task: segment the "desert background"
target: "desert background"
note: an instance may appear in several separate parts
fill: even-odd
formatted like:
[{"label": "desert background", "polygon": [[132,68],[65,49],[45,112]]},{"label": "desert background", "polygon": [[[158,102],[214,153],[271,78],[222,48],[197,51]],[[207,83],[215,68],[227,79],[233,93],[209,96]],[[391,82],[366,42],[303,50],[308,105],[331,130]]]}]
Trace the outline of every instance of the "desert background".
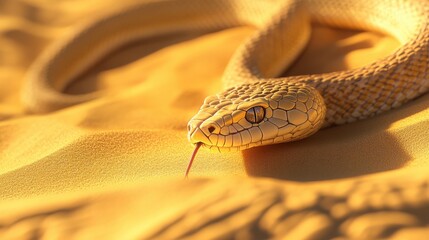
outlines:
[{"label": "desert background", "polygon": [[[397,109],[367,120],[323,130],[305,140],[222,154],[201,149],[197,156],[188,180],[182,180],[193,149],[186,136],[186,124],[198,109],[206,96],[222,90],[221,75],[233,51],[254,31],[249,27],[232,28],[217,32],[192,32],[144,40],[116,51],[83,75],[66,90],[70,95],[99,91],[103,94],[99,99],[57,111],[39,115],[27,113],[20,99],[21,89],[31,65],[45,49],[81,24],[131,1],[95,0],[88,1],[0,0],[0,239],[231,239],[263,239],[270,238],[293,239],[374,239],[378,238],[401,239],[426,239],[429,234],[429,179],[427,175],[429,168],[429,95],[425,95]],[[314,25],[309,46],[293,66],[285,71],[284,76],[301,74],[322,73],[357,68],[388,55],[400,46],[396,39],[376,33],[332,28]]]}]

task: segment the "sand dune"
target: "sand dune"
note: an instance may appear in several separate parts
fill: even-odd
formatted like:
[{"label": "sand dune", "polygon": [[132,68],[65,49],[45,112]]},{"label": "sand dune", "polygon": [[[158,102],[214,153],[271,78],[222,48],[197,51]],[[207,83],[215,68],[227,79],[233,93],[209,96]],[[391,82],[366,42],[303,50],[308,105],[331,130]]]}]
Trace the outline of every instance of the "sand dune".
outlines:
[{"label": "sand dune", "polygon": [[[112,10],[120,3],[116,1],[64,1],[57,4],[44,0],[0,1],[0,200],[0,239],[32,239],[42,237],[49,239],[120,239],[153,238],[172,239],[182,237],[198,239],[283,237],[287,239],[353,238],[368,239],[387,237],[394,239],[426,239],[428,207],[427,181],[423,182],[428,169],[429,143],[429,96],[425,95],[400,108],[368,120],[324,130],[306,140],[222,154],[200,150],[191,173],[191,181],[181,181],[193,148],[186,140],[186,123],[199,107],[206,95],[213,94],[221,89],[220,77],[233,51],[253,30],[249,28],[236,28],[213,33],[188,33],[136,43],[111,55],[81,77],[67,91],[74,94],[102,91],[104,95],[100,99],[44,115],[29,115],[24,110],[19,95],[27,70],[44,49],[76,26],[102,12]],[[399,45],[394,39],[374,33],[343,30],[314,26],[312,40],[304,54],[284,75],[328,72],[360,67],[393,52]]]},{"label": "sand dune", "polygon": [[403,178],[410,175],[409,170],[387,174],[382,177],[375,175],[341,181],[329,181],[313,183],[302,183],[255,178],[194,179],[187,181],[175,179],[166,182],[149,184],[96,195],[82,194],[78,197],[69,195],[49,199],[26,201],[20,201],[20,209],[14,209],[16,202],[2,205],[0,209],[3,214],[0,218],[0,238],[32,239],[42,237],[58,239],[226,239],[383,239],[426,239],[429,232],[425,224],[428,220],[429,205],[428,184],[425,171],[411,171],[411,177]]}]

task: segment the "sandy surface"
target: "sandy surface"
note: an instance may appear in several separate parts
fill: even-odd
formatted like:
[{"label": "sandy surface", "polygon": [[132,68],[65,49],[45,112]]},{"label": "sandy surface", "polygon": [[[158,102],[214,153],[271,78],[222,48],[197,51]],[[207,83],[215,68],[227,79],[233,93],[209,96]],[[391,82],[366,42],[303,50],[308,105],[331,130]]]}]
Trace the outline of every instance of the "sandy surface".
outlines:
[{"label": "sandy surface", "polygon": [[[113,54],[82,76],[67,91],[74,94],[103,91],[103,98],[44,115],[27,115],[20,101],[20,88],[30,65],[47,46],[92,16],[115,8],[117,1],[64,1],[54,4],[47,0],[2,0],[0,4],[0,197],[0,239],[43,237],[50,239],[114,238],[126,239],[159,237],[165,239],[184,237],[205,238],[260,238],[280,236],[290,239],[344,237],[362,239],[386,237],[418,239],[428,235],[429,198],[425,176],[429,169],[429,133],[429,96],[425,95],[400,108],[368,120],[324,130],[303,141],[257,148],[239,152],[222,154],[201,150],[192,169],[190,181],[181,181],[193,148],[186,140],[186,123],[199,107],[206,95],[215,93],[221,89],[220,77],[229,58],[238,45],[253,32],[251,28],[236,28],[213,33],[190,33],[149,40],[134,44]],[[303,56],[284,75],[329,72],[359,67],[387,55],[400,45],[392,38],[373,33],[333,29],[315,26],[311,42]]]}]

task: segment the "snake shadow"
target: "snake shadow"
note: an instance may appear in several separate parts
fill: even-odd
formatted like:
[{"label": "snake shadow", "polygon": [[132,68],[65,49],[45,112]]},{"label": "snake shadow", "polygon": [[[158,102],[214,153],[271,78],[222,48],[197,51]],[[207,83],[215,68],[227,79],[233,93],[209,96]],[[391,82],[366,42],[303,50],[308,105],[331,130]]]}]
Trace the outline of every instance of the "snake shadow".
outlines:
[{"label": "snake shadow", "polygon": [[[166,47],[193,39],[216,31],[198,31],[193,33],[176,33],[157,36],[137,40],[113,50],[112,52],[108,54],[99,61],[90,67],[76,78],[68,85],[66,86],[65,93],[73,95],[87,94],[94,92],[102,92],[106,90],[102,80],[103,72],[107,72],[127,65],[139,60],[152,54]],[[139,78],[137,82],[127,84],[136,85],[143,83],[144,79]]]},{"label": "snake shadow", "polygon": [[[398,169],[413,161],[413,156],[403,148],[400,142],[394,135],[407,135],[403,131],[409,130],[419,124],[414,122],[406,123],[401,123],[400,127],[389,131],[389,126],[396,122],[429,108],[429,93],[401,107],[369,119],[349,124],[324,129],[304,140],[249,149],[242,152],[246,171],[249,176],[266,177],[297,181],[313,181],[352,177]],[[404,141],[419,141],[419,136],[412,135],[400,140]],[[420,133],[424,135],[425,131]]]},{"label": "snake shadow", "polygon": [[[294,142],[265,146],[246,150],[242,152],[245,169],[249,176],[274,178],[297,181],[310,181],[327,180],[359,176],[402,168],[413,160],[413,156],[402,147],[401,141],[418,141],[419,137],[415,136],[399,139],[395,136],[405,136],[401,132],[413,127],[412,123],[399,129],[389,130],[389,126],[398,121],[429,108],[429,95],[427,94],[399,108],[366,120],[325,129],[306,139]],[[339,71],[353,67],[347,59],[347,54],[355,50],[368,49],[374,47],[374,41],[365,40],[357,41],[354,36],[365,33],[359,31],[334,29],[322,26],[314,25],[310,42],[306,49],[293,65],[281,75],[284,76]],[[396,44],[393,39],[391,41],[392,47]],[[374,35],[374,38],[383,37]]]}]

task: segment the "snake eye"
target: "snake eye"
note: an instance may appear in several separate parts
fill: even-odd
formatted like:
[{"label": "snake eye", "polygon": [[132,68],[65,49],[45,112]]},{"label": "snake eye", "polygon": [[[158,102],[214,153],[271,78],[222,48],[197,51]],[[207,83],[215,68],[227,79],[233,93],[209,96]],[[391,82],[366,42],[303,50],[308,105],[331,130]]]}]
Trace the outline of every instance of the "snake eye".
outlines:
[{"label": "snake eye", "polygon": [[253,123],[259,123],[264,119],[265,115],[265,110],[263,107],[259,106],[255,106],[247,110],[246,113],[245,117],[248,122]]}]

